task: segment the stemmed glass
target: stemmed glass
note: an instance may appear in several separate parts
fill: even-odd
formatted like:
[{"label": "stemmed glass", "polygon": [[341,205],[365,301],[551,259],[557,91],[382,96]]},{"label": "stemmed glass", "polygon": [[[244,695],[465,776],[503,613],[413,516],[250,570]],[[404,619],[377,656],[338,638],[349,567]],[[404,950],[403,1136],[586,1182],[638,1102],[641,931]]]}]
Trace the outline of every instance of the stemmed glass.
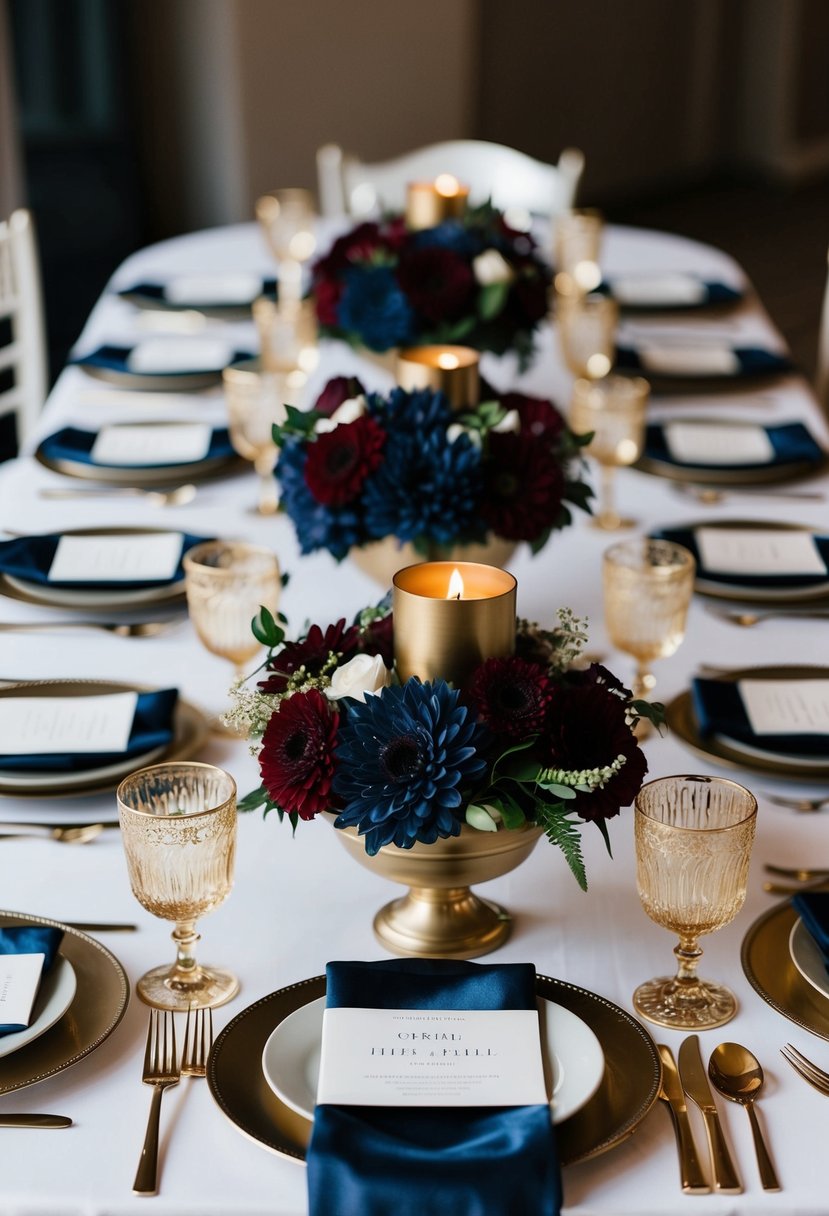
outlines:
[{"label": "stemmed glass", "polygon": [[593,291],[599,286],[602,277],[599,265],[600,252],[604,228],[604,219],[599,211],[592,209],[575,209],[558,216],[554,224],[553,239],[554,262],[556,271],[555,284],[556,290],[563,295],[571,296]]},{"label": "stemmed glass", "polygon": [[228,659],[234,664],[238,681],[244,678],[246,665],[261,647],[251,631],[251,621],[262,605],[276,615],[281,592],[281,581],[278,560],[270,550],[241,542],[219,540],[200,543],[184,555],[185,585],[189,615],[202,644],[211,652]]},{"label": "stemmed glass", "polygon": [[592,519],[593,525],[606,530],[616,530],[632,526],[635,521],[622,518],[614,507],[614,484],[616,467],[632,465],[641,455],[644,446],[646,410],[650,389],[644,378],[610,375],[598,381],[578,379],[574,385],[570,417],[571,428],[578,433],[594,433],[586,452],[597,461],[602,471],[600,509]]},{"label": "stemmed glass", "polygon": [[226,771],[204,763],[163,763],[139,770],[120,783],[117,794],[121,832],[133,894],[146,910],[161,919],[176,922],[172,935],[176,948],[176,962],[171,966],[159,966],[146,973],[137,983],[138,996],[146,1003],[157,1008],[186,1011],[191,1007],[217,1007],[232,998],[240,986],[232,972],[200,964],[195,960],[196,921],[225,902],[233,883],[237,821],[235,781]]},{"label": "stemmed glass", "polygon": [[307,378],[302,371],[280,373],[262,369],[258,359],[249,359],[233,365],[223,371],[223,380],[231,441],[238,454],[252,462],[259,477],[259,498],[256,510],[260,515],[273,515],[278,507],[277,485],[273,474],[277,452],[272,433],[272,425],[284,422],[286,415],[285,404],[297,405]]},{"label": "stemmed glass", "polygon": [[316,237],[314,231],[315,209],[313,195],[309,190],[300,188],[275,189],[256,201],[256,215],[262,227],[267,242],[278,264],[280,302],[300,301],[302,293],[302,265],[312,257],[316,247]]},{"label": "stemmed glass", "polygon": [[614,300],[601,294],[567,295],[556,293],[556,319],[562,352],[568,368],[574,375],[592,380],[600,379],[609,373],[615,360],[615,337],[618,320],[618,306]]},{"label": "stemmed glass", "polygon": [[679,964],[676,976],[658,977],[639,986],[632,997],[637,1013],[660,1025],[687,1030],[706,1029],[722,1025],[734,1016],[738,1004],[728,987],[699,979],[696,969],[702,954],[698,938],[730,923],[744,904],[751,849],[755,833],[757,803],[750,791],[728,779],[702,776],[669,776],[644,785],[635,799],[635,833],[638,893],[646,914],[655,922],[680,936],[674,951]]},{"label": "stemmed glass", "polygon": [[637,673],[632,685],[635,696],[643,697],[655,686],[655,678],[649,668],[653,660],[673,655],[684,638],[687,613],[692,593],[696,565],[693,555],[683,546],[666,541],[647,538],[639,538],[611,546],[603,555],[603,578],[605,622],[612,645],[637,659]]}]

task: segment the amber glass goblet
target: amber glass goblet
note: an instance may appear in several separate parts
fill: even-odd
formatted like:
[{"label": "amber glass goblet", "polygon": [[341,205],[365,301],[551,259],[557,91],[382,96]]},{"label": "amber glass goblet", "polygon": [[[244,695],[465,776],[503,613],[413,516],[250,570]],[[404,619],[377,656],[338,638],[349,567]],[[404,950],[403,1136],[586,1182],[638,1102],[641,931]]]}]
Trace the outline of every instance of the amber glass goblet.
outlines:
[{"label": "amber glass goblet", "polygon": [[189,616],[203,645],[211,652],[228,659],[235,665],[238,680],[245,676],[245,666],[262,647],[251,631],[251,621],[262,605],[276,615],[281,592],[280,568],[276,557],[270,550],[242,542],[217,540],[202,543],[189,550],[184,556],[185,584]]},{"label": "amber glass goblet", "polygon": [[556,218],[553,230],[553,252],[555,268],[555,288],[561,295],[570,296],[581,295],[593,291],[599,286],[602,277],[599,263],[604,227],[604,218],[599,211],[592,209],[575,209],[566,212]]},{"label": "amber glass goblet", "polygon": [[600,294],[566,296],[556,292],[556,319],[562,352],[568,369],[576,376],[593,380],[601,379],[609,373],[615,361],[615,338],[618,319],[618,307],[615,300]]},{"label": "amber glass goblet", "polygon": [[640,458],[644,445],[646,412],[650,389],[647,381],[640,377],[610,375],[598,381],[579,379],[575,382],[569,422],[574,432],[594,434],[586,453],[597,461],[601,469],[601,494],[598,512],[591,521],[595,527],[610,531],[632,526],[636,521],[620,517],[615,507],[615,476],[617,467],[630,465]]},{"label": "amber glass goblet", "polygon": [[297,405],[307,378],[302,371],[278,372],[263,369],[259,359],[250,359],[232,365],[223,371],[223,381],[231,441],[237,453],[252,463],[259,478],[259,496],[255,511],[262,515],[272,515],[278,510],[278,492],[274,473],[277,451],[272,432],[274,424],[281,424],[286,418],[286,404]]},{"label": "amber glass goblet", "polygon": [[309,190],[301,188],[284,188],[271,191],[259,198],[256,203],[256,214],[270,249],[278,264],[279,298],[283,303],[289,300],[300,301],[302,294],[302,265],[312,257],[316,248],[314,225],[316,215],[313,195]]}]

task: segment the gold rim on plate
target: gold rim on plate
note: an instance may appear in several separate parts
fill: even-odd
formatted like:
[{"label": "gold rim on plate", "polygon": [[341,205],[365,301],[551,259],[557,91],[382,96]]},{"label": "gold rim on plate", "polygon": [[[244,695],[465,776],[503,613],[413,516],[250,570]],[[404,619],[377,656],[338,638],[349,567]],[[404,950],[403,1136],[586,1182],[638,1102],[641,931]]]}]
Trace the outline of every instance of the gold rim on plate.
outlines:
[{"label": "gold rim on plate", "polygon": [[[211,726],[206,716],[199,708],[178,697],[173,717],[173,737],[170,743],[156,759],[167,762],[187,759],[198,753],[208,736]],[[151,687],[110,681],[61,679],[57,680],[22,681],[0,688],[0,697],[27,695],[36,696],[69,695],[101,695],[127,691],[144,692],[153,691]],[[89,796],[111,792],[117,787],[120,779],[95,780],[93,769],[88,784],[70,787],[34,786],[23,788],[4,783],[0,772],[0,797],[51,799]],[[135,766],[140,767],[140,755]]]},{"label": "gold rim on plate", "polygon": [[12,1092],[53,1076],[83,1059],[103,1043],[116,1028],[126,1009],[129,996],[129,985],[125,971],[115,956],[94,938],[51,919],[3,910],[0,914],[0,926],[37,925],[56,927],[65,931],[60,951],[74,969],[77,982],[76,994],[66,1013],[50,1029],[27,1045],[0,1059],[0,1094]]},{"label": "gold rim on plate", "polygon": [[[555,1129],[561,1164],[575,1164],[610,1150],[631,1134],[657,1101],[661,1080],[661,1060],[650,1036],[636,1019],[604,998],[563,981],[537,976],[537,994],[569,1010],[586,1023],[599,1039],[605,1058],[604,1078],[594,1096],[579,1110]],[[325,977],[318,976],[273,992],[239,1013],[218,1036],[209,1061],[207,1078],[211,1094],[224,1114],[242,1134],[277,1155],[304,1162],[312,1124],[280,1101],[265,1080],[261,1062],[264,1045],[272,1032],[289,1014],[325,994]]]},{"label": "gold rim on plate", "polygon": [[[183,479],[190,481],[200,481],[227,474],[237,468],[244,468],[245,462],[234,452],[229,451],[221,455],[203,458],[197,461],[166,465],[150,466],[132,466],[96,464],[68,458],[52,458],[45,454],[40,444],[34,454],[36,460],[48,469],[66,476],[112,485],[151,489],[175,484]],[[166,419],[161,421],[132,421],[128,425],[155,428],[185,425],[187,420]],[[125,420],[121,425],[127,425]]]},{"label": "gold rim on plate", "polygon": [[137,373],[126,370],[93,366],[83,363],[77,363],[78,367],[89,376],[122,389],[131,389],[164,392],[187,392],[212,387],[221,383],[223,370],[186,372],[177,374],[163,373]]},{"label": "gold rim on plate", "polygon": [[[827,456],[815,461],[799,460],[774,462],[757,467],[740,468],[705,465],[683,465],[643,454],[633,467],[642,472],[671,480],[717,486],[765,485],[799,480],[823,472],[827,465]],[[702,419],[686,416],[660,420],[657,425],[662,427],[671,422],[704,422],[706,426],[725,426],[746,425],[746,420],[737,418],[708,418]]]},{"label": "gold rim on plate", "polygon": [[798,914],[788,900],[773,907],[758,918],[750,927],[743,941],[741,952],[741,960],[744,973],[754,989],[766,1003],[791,1022],[824,1039],[829,1039],[829,1001],[804,979],[795,966],[790,954],[789,939]]},{"label": "gold rim on plate", "polygon": [[[810,764],[798,756],[796,766],[781,759],[763,757],[753,750],[749,754],[717,735],[705,740],[700,733],[694,711],[691,690],[686,690],[673,699],[666,707],[666,719],[669,730],[696,755],[707,761],[712,761],[726,768],[753,771],[759,773],[785,777],[790,780],[825,780],[829,774],[829,762]],[[746,668],[728,672],[716,678],[730,682],[746,679],[829,679],[829,668],[811,665],[776,665]]]}]

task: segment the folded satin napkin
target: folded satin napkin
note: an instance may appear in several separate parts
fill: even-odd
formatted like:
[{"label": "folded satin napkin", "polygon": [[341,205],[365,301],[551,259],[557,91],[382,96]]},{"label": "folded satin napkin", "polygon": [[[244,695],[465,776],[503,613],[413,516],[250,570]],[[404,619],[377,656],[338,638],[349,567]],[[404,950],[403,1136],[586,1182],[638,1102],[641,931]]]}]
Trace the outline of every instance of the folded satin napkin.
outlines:
[{"label": "folded satin napkin", "polygon": [[[93,465],[98,463],[91,458],[91,451],[97,438],[97,432],[88,431],[73,427],[65,427],[46,438],[40,444],[39,453],[51,461],[70,461]],[[230,458],[235,454],[227,428],[215,428],[212,432],[208,451],[203,460],[208,461]],[[160,463],[146,466],[137,465],[99,466],[108,468],[117,467],[125,470],[146,468],[164,468],[164,464]],[[171,467],[181,467],[183,462],[175,461]],[[201,464],[202,460],[192,463]]]},{"label": "folded satin napkin", "polygon": [[702,461],[691,464],[676,459],[671,453],[662,424],[652,423],[647,425],[644,455],[648,458],[680,467],[692,468],[696,467],[720,470],[746,470],[799,463],[820,465],[826,461],[826,455],[803,423],[793,423],[769,426],[764,429],[774,451],[773,460],[757,464],[745,463],[733,464],[706,464]]},{"label": "folded satin napkin", "polygon": [[[0,954],[28,954],[43,953],[45,957],[41,973],[41,980],[53,963],[64,935],[63,930],[47,926],[20,926],[0,929]],[[21,1031],[27,1027],[20,1024],[0,1024],[0,1036]]]},{"label": "folded satin napkin", "polygon": [[[184,574],[180,560],[172,579],[150,580],[86,580],[77,582],[49,579],[49,572],[61,537],[59,533],[22,537],[0,543],[0,572],[28,582],[56,588],[86,590],[127,590],[166,586],[183,578]],[[183,533],[182,554],[208,538]]]},{"label": "folded satin napkin", "polygon": [[[546,1104],[515,1107],[381,1107],[317,1105],[307,1160],[311,1216],[558,1216],[561,1204],[561,1185],[550,1106]],[[528,964],[479,965],[458,960],[403,959],[371,963],[339,962],[327,966],[327,1007],[459,1009],[469,1010],[536,1009],[534,968]]]},{"label": "folded satin napkin", "polygon": [[[203,290],[195,291],[188,296],[186,292],[170,291],[171,284],[152,281],[142,281],[118,292],[119,296],[126,298],[138,295],[150,300],[154,300],[184,308],[191,306],[195,308],[236,308],[252,302],[253,294],[249,301],[245,292],[241,294],[234,290],[230,291],[227,298],[222,295],[221,276],[209,276],[214,286],[214,290],[208,294]],[[274,278],[265,278],[257,285],[258,289],[254,294],[276,297],[277,283]],[[197,276],[187,276],[188,280],[197,278]]]},{"label": "folded satin napkin", "polygon": [[[70,363],[76,366],[140,375],[151,377],[161,375],[173,377],[213,372],[214,368],[204,369],[197,367],[159,372],[137,371],[129,366],[128,362],[134,348],[106,344],[85,355],[70,359]],[[228,363],[234,363],[254,357],[254,351],[232,351]]]},{"label": "folded satin napkin", "polygon": [[[122,758],[141,755],[170,743],[173,737],[175,707],[179,696],[176,687],[139,694],[127,748],[124,752],[92,753],[50,753],[15,755],[0,752],[0,770],[64,772],[86,771],[116,763]],[[20,689],[20,696],[25,697],[27,693],[25,687]]]},{"label": "folded satin napkin", "polygon": [[794,896],[791,902],[799,914],[805,926],[821,952],[829,974],[829,893],[803,893]]},{"label": "folded satin napkin", "polygon": [[829,738],[826,734],[757,734],[752,730],[739,689],[739,682],[699,678],[691,680],[691,693],[699,731],[702,736],[723,735],[767,751],[806,757],[826,757]]},{"label": "folded satin napkin", "polygon": [[[732,352],[737,364],[734,378],[781,374],[793,370],[793,364],[787,356],[770,350],[752,347],[734,347]],[[619,346],[616,350],[616,368],[632,370],[645,374],[644,364],[637,349]],[[695,377],[693,366],[694,346],[688,344],[688,371],[673,373],[683,379]]]},{"label": "folded satin napkin", "polygon": [[[689,549],[697,560],[697,577],[724,584],[733,584],[760,589],[767,588],[806,588],[823,584],[829,579],[829,535],[821,536],[814,535],[814,543],[827,567],[827,572],[823,574],[762,574],[732,573],[708,570],[702,561],[696,541],[693,528],[676,527],[659,529],[650,533],[651,537],[677,543]],[[781,539],[785,539],[785,533],[781,532]]]}]

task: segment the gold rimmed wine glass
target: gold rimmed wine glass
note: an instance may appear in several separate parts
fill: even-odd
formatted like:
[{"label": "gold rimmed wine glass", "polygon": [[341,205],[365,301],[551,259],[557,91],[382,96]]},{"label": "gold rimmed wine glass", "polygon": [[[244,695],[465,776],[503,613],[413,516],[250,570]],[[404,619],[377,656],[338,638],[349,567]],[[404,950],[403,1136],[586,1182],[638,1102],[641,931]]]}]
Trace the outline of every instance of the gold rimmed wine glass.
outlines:
[{"label": "gold rimmed wine glass", "polygon": [[262,647],[251,631],[251,620],[263,605],[276,616],[282,586],[278,561],[270,550],[242,542],[218,540],[200,543],[184,555],[185,585],[189,616],[203,645],[211,652],[231,661],[236,669],[237,679],[244,678],[246,665]]},{"label": "gold rimmed wine glass", "polygon": [[307,379],[305,373],[298,369],[286,373],[262,369],[259,359],[249,359],[232,365],[223,371],[223,381],[231,441],[237,453],[252,463],[259,478],[259,497],[256,511],[262,515],[272,515],[278,510],[278,493],[274,473],[277,451],[272,432],[273,425],[284,423],[286,416],[285,406],[298,404]]},{"label": "gold rimmed wine glass", "polygon": [[604,227],[604,218],[597,209],[573,209],[562,214],[555,219],[553,234],[553,250],[555,269],[555,288],[561,294],[567,296],[578,295],[593,291],[599,286],[602,277],[599,263]]},{"label": "gold rimmed wine glass", "polygon": [[633,656],[637,661],[637,673],[632,685],[635,697],[647,696],[656,683],[650,667],[654,660],[672,655],[684,639],[687,613],[692,593],[696,564],[689,550],[672,542],[647,538],[639,538],[612,545],[603,555],[604,616],[609,638],[615,647]]},{"label": "gold rimmed wine glass", "polygon": [[136,900],[155,917],[176,923],[172,935],[177,950],[174,964],[153,968],[137,982],[138,997],[155,1008],[186,1011],[190,1008],[216,1007],[233,998],[240,986],[232,972],[196,962],[194,947],[199,938],[195,923],[226,900],[233,884],[237,819],[235,781],[226,771],[208,764],[190,762],[159,764],[136,771],[119,784],[117,795],[121,832],[131,887]]},{"label": "gold rimmed wine glass", "polygon": [[283,302],[289,300],[300,301],[302,293],[302,265],[312,257],[316,248],[314,225],[316,215],[313,195],[309,190],[301,188],[284,188],[271,191],[259,198],[256,203],[256,214],[270,249],[278,264],[279,296]]},{"label": "gold rimmed wine glass", "polygon": [[574,385],[570,416],[571,428],[578,433],[592,433],[593,437],[586,451],[601,467],[601,495],[598,513],[591,520],[594,526],[611,531],[633,526],[635,521],[621,517],[615,509],[614,498],[615,472],[618,467],[631,465],[641,456],[644,445],[646,412],[650,389],[647,381],[640,377],[628,377],[611,374],[598,381],[578,379]]},{"label": "gold rimmed wine glass", "polygon": [[673,949],[679,965],[676,975],[656,978],[638,986],[632,999],[639,1015],[660,1025],[685,1030],[700,1030],[722,1025],[734,1016],[738,1003],[728,987],[700,979],[696,971],[702,954],[698,939],[730,923],[743,906],[756,823],[757,801],[747,789],[728,779],[685,775],[661,778],[644,785],[635,799],[635,834],[638,894],[649,919],[677,934],[680,943]]},{"label": "gold rimmed wine glass", "polygon": [[262,295],[254,301],[252,312],[259,336],[262,370],[285,373],[299,373],[295,382],[301,388],[310,373],[314,371],[319,361],[318,328],[313,299],[280,301]]},{"label": "gold rimmed wine glass", "polygon": [[618,305],[610,297],[596,293],[584,295],[566,295],[556,292],[556,319],[562,352],[568,368],[575,376],[597,381],[609,373],[615,360],[615,338],[618,319]]}]

